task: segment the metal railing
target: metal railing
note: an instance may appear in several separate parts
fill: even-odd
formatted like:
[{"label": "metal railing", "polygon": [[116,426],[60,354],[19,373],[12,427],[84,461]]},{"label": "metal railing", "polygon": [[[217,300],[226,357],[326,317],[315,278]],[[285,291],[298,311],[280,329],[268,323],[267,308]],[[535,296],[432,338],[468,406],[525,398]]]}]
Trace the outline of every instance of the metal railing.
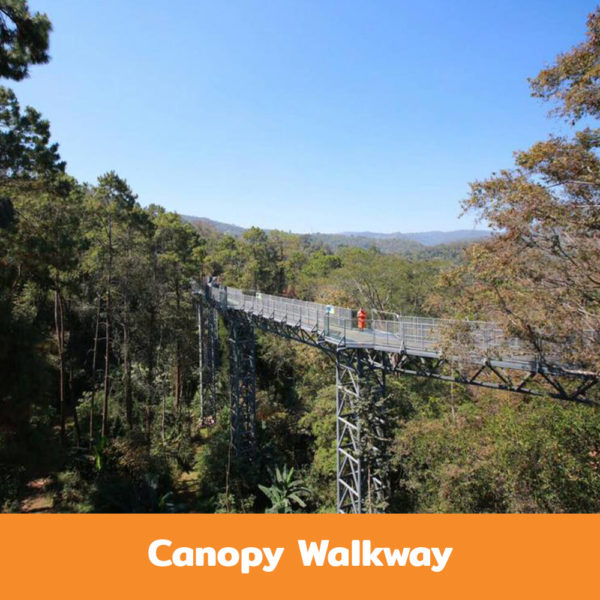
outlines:
[{"label": "metal railing", "polygon": [[502,329],[493,323],[482,321],[465,321],[396,315],[391,319],[367,319],[365,328],[359,328],[351,309],[260,293],[246,294],[237,288],[208,287],[208,292],[214,301],[229,309],[238,310],[284,323],[293,327],[299,327],[309,332],[317,332],[330,342],[351,347],[369,348],[427,356],[440,356],[451,338],[453,343],[452,352],[454,358],[479,363],[486,359],[509,363],[514,367],[530,369],[535,358],[522,341],[514,338],[507,338]]},{"label": "metal railing", "polygon": [[394,352],[404,352],[429,356],[439,356],[450,339],[453,339],[453,356],[457,358],[479,363],[486,359],[510,363],[514,366],[530,369],[535,359],[522,341],[507,337],[500,327],[492,323],[480,321],[465,321],[395,315],[393,319],[386,320],[379,318],[367,319],[365,328],[360,329],[351,309],[259,293],[247,294],[237,288],[207,287],[212,299],[228,309],[241,310],[251,314],[278,321],[294,327],[300,327],[309,332],[317,332],[331,342],[341,345],[356,347],[373,348]]}]

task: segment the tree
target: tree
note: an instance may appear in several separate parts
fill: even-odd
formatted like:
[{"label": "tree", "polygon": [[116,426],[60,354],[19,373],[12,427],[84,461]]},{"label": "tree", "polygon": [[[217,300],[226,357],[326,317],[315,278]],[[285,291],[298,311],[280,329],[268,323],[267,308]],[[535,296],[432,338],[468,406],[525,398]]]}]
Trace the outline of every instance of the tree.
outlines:
[{"label": "tree", "polygon": [[[559,361],[577,370],[600,371],[600,161],[598,155],[600,144],[600,129],[585,128],[570,137],[552,137],[516,154],[516,168],[491,175],[489,179],[472,183],[470,197],[462,204],[465,210],[474,212],[496,232],[490,240],[469,248],[467,265],[447,279],[461,299],[459,316],[493,318],[504,326],[508,334],[525,340],[530,352],[546,362]],[[588,41],[560,56],[554,66],[544,70],[532,82],[533,95],[558,102],[558,113],[576,120],[585,116],[595,118],[599,116],[600,81],[598,75],[600,8],[588,19]],[[446,305],[456,304],[456,299],[447,297]]]},{"label": "tree", "polygon": [[243,233],[241,244],[241,249],[244,260],[244,271],[242,275],[242,288],[269,293],[277,293],[282,285],[282,268],[280,264],[283,258],[280,251],[265,231],[257,227],[252,227]]},{"label": "tree", "polygon": [[[75,268],[79,212],[81,203],[78,187],[72,179],[64,175],[65,162],[60,161],[57,143],[50,143],[50,124],[33,108],[27,107],[22,111],[15,95],[11,90],[0,86],[0,181],[4,190],[0,205],[0,227],[6,227],[16,220],[14,235],[11,239],[17,243],[10,253],[14,259],[19,251],[18,241],[28,240],[23,243],[21,257],[36,270],[36,281],[45,289],[54,290],[54,330],[58,357],[60,430],[63,443],[65,439],[66,405],[65,380],[66,349],[65,326],[67,303],[65,277]],[[36,246],[41,254],[36,260],[32,255],[32,251]]]},{"label": "tree", "polygon": [[65,162],[61,161],[58,151],[58,144],[50,142],[50,123],[42,117],[41,113],[30,107],[26,107],[23,112],[13,91],[0,85],[0,179],[12,178],[33,179],[51,176],[64,172]]},{"label": "tree", "polygon": [[375,309],[384,313],[382,318],[386,318],[385,311],[416,315],[425,313],[424,303],[429,284],[438,273],[437,265],[433,262],[411,261],[396,255],[382,254],[374,248],[369,250],[358,248],[344,248],[337,251],[343,265],[328,275],[327,279],[337,288],[339,296],[335,301],[348,306],[363,306],[366,310]]},{"label": "tree", "polygon": [[48,51],[49,45],[49,35],[52,28],[51,23],[47,16],[39,13],[31,14],[26,0],[0,0],[0,77],[8,78],[19,81],[27,77],[30,65],[47,63],[49,59]]},{"label": "tree", "polygon": [[[147,270],[148,262],[144,256],[147,239],[154,233],[150,215],[135,202],[136,195],[131,195],[132,202],[127,202],[125,211],[120,214],[113,231],[113,237],[116,250],[114,257],[114,290],[115,294],[114,319],[115,330],[114,339],[119,341],[120,356],[122,363],[122,393],[125,406],[126,418],[129,429],[133,429],[134,425],[133,405],[132,364],[136,344],[135,335],[144,335],[137,331],[135,317],[139,307],[139,298],[147,287]],[[122,187],[123,194],[132,194],[128,187]]]},{"label": "tree", "polygon": [[587,39],[566,53],[559,55],[554,65],[544,69],[534,78],[530,80],[533,96],[557,102],[555,112],[561,116],[570,119],[573,123],[587,115],[597,118],[600,116],[600,87],[598,82],[600,75],[600,6],[594,12],[589,15],[587,22]]},{"label": "tree", "polygon": [[[3,310],[8,318],[13,317],[15,326],[21,319],[18,314],[25,315],[44,333],[46,325],[52,328],[52,340],[57,354],[50,359],[58,372],[58,408],[62,440],[65,441],[65,426],[69,404],[76,423],[75,404],[72,397],[68,403],[67,385],[70,303],[71,297],[76,294],[79,258],[84,243],[79,229],[82,210],[82,199],[81,188],[70,178],[63,176],[60,181],[55,181],[52,185],[37,181],[10,181],[4,185],[13,195],[17,217],[13,225],[7,231],[0,243],[0,262],[3,268],[3,294],[6,304]],[[3,340],[8,345],[14,342]],[[13,327],[9,322],[8,331]]]},{"label": "tree", "polygon": [[95,227],[91,227],[88,235],[91,241],[90,256],[93,271],[99,269],[104,280],[102,294],[104,298],[104,379],[103,384],[104,394],[102,408],[102,422],[101,433],[104,438],[108,431],[109,407],[111,391],[111,368],[113,335],[112,326],[113,308],[112,301],[114,286],[114,265],[117,248],[115,244],[116,230],[122,222],[127,222],[136,205],[136,196],[129,187],[126,181],[112,171],[98,178],[98,185],[91,199],[91,204],[88,209],[95,219]]},{"label": "tree", "polygon": [[[194,312],[192,305],[191,279],[198,277],[201,272],[204,255],[204,243],[195,229],[190,224],[182,222],[178,214],[168,212],[156,208],[153,221],[155,225],[154,241],[160,284],[160,322],[164,332],[161,336],[166,347],[161,360],[165,365],[172,364],[173,394],[173,404],[176,419],[180,414],[182,399],[184,395],[184,374],[193,366],[189,359],[195,355],[195,339],[188,334],[195,329]],[[162,436],[164,441],[165,431],[165,403],[163,400]]]}]

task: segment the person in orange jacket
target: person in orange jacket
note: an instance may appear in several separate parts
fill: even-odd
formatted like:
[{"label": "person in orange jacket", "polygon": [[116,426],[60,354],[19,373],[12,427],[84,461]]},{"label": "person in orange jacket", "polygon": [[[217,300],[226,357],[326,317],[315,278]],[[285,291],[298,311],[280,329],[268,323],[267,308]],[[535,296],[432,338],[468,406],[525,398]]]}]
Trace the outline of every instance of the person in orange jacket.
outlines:
[{"label": "person in orange jacket", "polygon": [[358,328],[362,330],[363,329],[365,329],[366,325],[367,314],[366,311],[362,308],[360,308],[357,314],[358,324]]}]

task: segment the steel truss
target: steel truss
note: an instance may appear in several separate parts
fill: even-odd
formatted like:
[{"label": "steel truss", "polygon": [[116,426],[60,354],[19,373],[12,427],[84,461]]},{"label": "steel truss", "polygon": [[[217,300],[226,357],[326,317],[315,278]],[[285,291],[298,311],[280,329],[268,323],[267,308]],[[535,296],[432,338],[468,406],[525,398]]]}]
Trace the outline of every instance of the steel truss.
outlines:
[{"label": "steel truss", "polygon": [[219,345],[219,321],[218,312],[215,307],[209,306],[207,311],[206,322],[206,346],[207,344],[206,359],[207,369],[209,374],[208,381],[210,403],[208,409],[208,413],[215,419],[217,412],[217,406],[216,385],[218,369],[220,364]]},{"label": "steel truss", "polygon": [[230,353],[231,419],[231,429],[233,449],[237,456],[252,460],[256,452],[255,403],[256,379],[255,344],[254,328],[244,319],[237,318],[235,314],[229,314],[227,321],[229,331]]},{"label": "steel truss", "polygon": [[588,394],[594,388],[600,388],[600,380],[597,375],[588,373],[579,373],[562,370],[556,368],[552,369],[539,365],[537,369],[526,372],[486,362],[480,365],[460,364],[444,358],[436,357],[415,356],[407,354],[391,354],[384,365],[379,357],[380,352],[370,352],[370,359],[375,367],[387,369],[389,373],[431,378],[464,384],[536,396],[551,397],[557,399],[587,404],[594,406],[600,406],[599,400]]},{"label": "steel truss", "polygon": [[[485,361],[479,364],[463,364],[431,353],[397,352],[382,349],[378,350],[364,347],[374,365],[385,370],[389,373],[425,377],[530,395],[547,397],[599,406],[598,399],[588,393],[595,388],[600,388],[600,379],[597,374],[571,371],[542,364],[532,365],[530,370],[517,369],[513,364],[495,360]],[[247,312],[243,310],[228,310],[219,303],[213,302],[218,310],[226,310],[254,325],[258,329],[319,348],[335,359],[336,349],[352,347],[350,342],[343,340],[334,343],[326,337],[326,331],[315,328],[309,331],[302,327],[302,322],[292,326],[284,320],[279,320],[268,314]]]},{"label": "steel truss", "polygon": [[[600,387],[600,380],[597,374],[570,371],[542,364],[534,365],[529,371],[501,361],[484,361],[480,364],[462,363],[430,353],[398,352],[370,347],[354,347],[345,339],[334,341],[328,337],[328,332],[316,328],[309,330],[300,322],[291,325],[287,319],[279,320],[272,315],[228,307],[225,290],[216,300],[206,291],[204,298],[216,323],[217,311],[223,314],[230,333],[231,377],[231,423],[234,445],[238,453],[253,456],[256,450],[255,421],[255,343],[254,330],[257,329],[319,348],[336,363],[336,406],[337,510],[343,513],[381,512],[385,509],[389,491],[387,468],[389,452],[389,437],[387,432],[385,374],[425,377],[529,395],[549,397],[599,406],[598,394],[594,391]],[[218,336],[214,326],[212,340],[208,343],[207,360],[212,361],[211,374],[215,371],[218,358]],[[210,325],[206,331],[210,339]]]},{"label": "steel truss", "polygon": [[267,333],[271,333],[290,340],[306,344],[320,349],[335,360],[336,351],[335,347],[324,338],[321,332],[315,329],[308,331],[302,327],[301,323],[294,325],[290,325],[284,321],[278,320],[271,316],[261,314],[236,311],[236,317],[244,320],[250,325]]},{"label": "steel truss", "polygon": [[[385,381],[386,371],[376,367],[368,352],[362,349],[339,349],[336,358],[336,445],[337,501],[338,513],[381,512],[385,509],[389,486],[387,474],[388,440],[386,433]],[[383,354],[381,360],[386,361]]]},{"label": "steel truss", "polygon": [[[219,348],[219,314],[217,308],[211,303],[207,302],[203,296],[198,296],[199,354],[199,391],[201,410],[201,420],[208,416],[216,419],[217,409],[216,386],[218,368],[220,363]],[[208,389],[208,398],[204,393]]]}]

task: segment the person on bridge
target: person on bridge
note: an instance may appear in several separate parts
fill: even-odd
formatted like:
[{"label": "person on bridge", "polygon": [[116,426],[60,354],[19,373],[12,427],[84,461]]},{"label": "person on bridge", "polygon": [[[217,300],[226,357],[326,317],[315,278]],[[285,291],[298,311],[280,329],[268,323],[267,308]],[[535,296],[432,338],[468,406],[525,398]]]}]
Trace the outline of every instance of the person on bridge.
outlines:
[{"label": "person on bridge", "polygon": [[358,328],[361,330],[365,329],[366,325],[367,314],[365,310],[362,308],[360,308],[357,314],[358,324]]}]

